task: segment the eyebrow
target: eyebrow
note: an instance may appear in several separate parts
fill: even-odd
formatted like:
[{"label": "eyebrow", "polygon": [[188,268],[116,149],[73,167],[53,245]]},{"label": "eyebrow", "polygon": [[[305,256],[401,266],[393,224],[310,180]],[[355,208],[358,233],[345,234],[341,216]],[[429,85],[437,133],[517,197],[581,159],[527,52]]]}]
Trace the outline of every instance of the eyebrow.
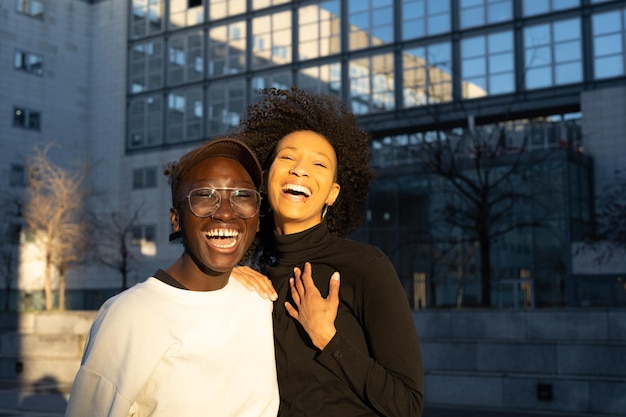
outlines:
[{"label": "eyebrow", "polygon": [[[329,160],[329,162],[333,162],[333,158],[322,152],[317,151],[313,151],[314,154],[321,156]],[[277,154],[284,150],[298,150],[300,149],[294,146],[286,146],[279,149],[277,149]]]}]

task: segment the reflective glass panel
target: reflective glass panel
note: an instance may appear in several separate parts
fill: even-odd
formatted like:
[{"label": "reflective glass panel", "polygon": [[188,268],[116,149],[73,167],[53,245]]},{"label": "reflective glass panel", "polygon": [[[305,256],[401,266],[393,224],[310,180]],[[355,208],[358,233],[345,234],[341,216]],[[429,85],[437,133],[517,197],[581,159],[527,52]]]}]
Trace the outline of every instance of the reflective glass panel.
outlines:
[{"label": "reflective glass panel", "polygon": [[136,38],[145,36],[160,32],[163,30],[164,0],[132,0],[132,12],[130,21],[131,27],[131,37]]},{"label": "reflective glass panel", "polygon": [[253,44],[252,51],[253,58],[252,67],[256,69],[276,65],[285,64],[291,62],[292,58],[292,52],[291,11],[286,11],[258,17],[253,19],[252,24],[252,40]]},{"label": "reflective glass panel", "polygon": [[201,86],[178,90],[174,90],[168,94],[167,114],[166,120],[167,128],[166,142],[170,143],[188,141],[199,139],[203,136],[202,126],[203,118],[203,96]]},{"label": "reflective glass panel", "polygon": [[299,60],[306,60],[334,54],[340,52],[341,44],[340,34],[341,32],[341,26],[339,10],[340,5],[338,0],[334,0],[312,5],[301,7],[298,12],[299,42],[298,52],[299,56]]},{"label": "reflective glass panel", "polygon": [[161,87],[163,86],[163,45],[161,39],[147,42],[138,43],[132,44],[129,56],[129,88],[132,93],[137,93]]},{"label": "reflective glass panel", "polygon": [[474,98],[494,94],[502,94],[514,91],[514,69],[513,36],[512,32],[499,32],[487,35],[463,39],[461,43],[461,57],[462,89],[464,98]]},{"label": "reflective glass panel", "polygon": [[449,43],[442,43],[429,45],[425,47],[409,48],[404,50],[402,54],[403,94],[403,107],[413,107],[428,104],[451,101],[452,97],[451,47]]},{"label": "reflective glass panel", "polygon": [[232,74],[243,72],[246,68],[246,25],[245,21],[239,21],[226,25],[218,26],[214,26],[209,30],[208,51],[208,76]]},{"label": "reflective glass panel", "polygon": [[510,20],[512,19],[512,0],[460,0],[459,6],[460,10],[460,24],[462,28],[466,28],[473,27]]},{"label": "reflective glass panel", "polygon": [[194,31],[174,35],[170,38],[168,46],[168,85],[173,85],[186,82],[196,81],[201,79],[204,71],[203,46],[203,32],[199,31]]},{"label": "reflective glass panel", "polygon": [[525,67],[526,88],[531,89],[572,83],[582,81],[582,53],[580,20],[576,18],[528,27],[524,29]]},{"label": "reflective glass panel", "polygon": [[266,8],[272,6],[287,3],[291,1],[292,0],[253,0],[252,5],[253,9],[257,10],[258,9]]},{"label": "reflective glass panel", "polygon": [[215,20],[230,16],[232,16],[246,12],[246,0],[209,0],[209,20]]},{"label": "reflective glass panel", "polygon": [[162,122],[163,118],[162,109],[162,98],[158,95],[153,95],[133,98],[129,104],[128,125],[128,148],[139,148],[162,144],[163,140]]},{"label": "reflective glass panel", "polygon": [[252,87],[254,91],[259,90],[264,88],[268,88],[287,89],[292,85],[292,77],[290,71],[278,71],[259,75],[253,78],[252,83]]},{"label": "reflective glass panel", "polygon": [[522,7],[524,16],[531,16],[535,15],[548,13],[554,11],[562,10],[576,7],[580,5],[580,0],[523,0]]},{"label": "reflective glass panel", "polygon": [[245,80],[241,79],[233,79],[211,83],[208,92],[207,123],[208,135],[213,135],[225,133],[238,125],[240,120],[240,116],[245,110]]},{"label": "reflective glass panel", "polygon": [[341,95],[341,64],[339,63],[330,64],[303,68],[298,71],[297,78],[297,85],[303,89],[318,94],[324,94]]},{"label": "reflective glass panel", "polygon": [[189,26],[192,26],[204,22],[204,8],[201,1],[198,5],[188,0],[169,0],[169,30],[175,30]]},{"label": "reflective glass panel", "polygon": [[391,110],[395,108],[394,87],[394,75],[393,54],[381,54],[357,59],[351,60],[349,64],[350,86],[350,103],[352,107],[352,111],[358,114],[363,114],[387,110]]},{"label": "reflective glass panel", "polygon": [[366,48],[372,46],[389,43],[393,42],[393,5],[391,0],[348,0],[348,16],[350,32],[349,35],[349,46],[351,50]]},{"label": "reflective glass panel", "polygon": [[624,19],[626,19],[626,11],[622,10],[596,14],[592,16],[593,49],[594,59],[594,79],[601,79],[625,75],[625,52],[626,33],[624,29]]},{"label": "reflective glass panel", "polygon": [[450,31],[450,4],[449,0],[402,0],[402,39],[412,39],[434,34],[445,33]]}]

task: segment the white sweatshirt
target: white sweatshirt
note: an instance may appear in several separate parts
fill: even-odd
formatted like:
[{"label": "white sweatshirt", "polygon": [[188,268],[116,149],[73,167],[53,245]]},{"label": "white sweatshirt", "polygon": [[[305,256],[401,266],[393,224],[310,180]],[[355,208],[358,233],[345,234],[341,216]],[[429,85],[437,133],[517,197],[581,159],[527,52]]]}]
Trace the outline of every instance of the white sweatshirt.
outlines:
[{"label": "white sweatshirt", "polygon": [[272,302],[247,289],[233,278],[222,290],[202,292],[177,289],[151,277],[145,281],[106,301],[95,318],[86,344],[81,366],[78,372],[70,396],[65,417],[124,417],[128,416],[181,417],[217,416],[222,417],[276,417],[279,403],[272,326]]}]

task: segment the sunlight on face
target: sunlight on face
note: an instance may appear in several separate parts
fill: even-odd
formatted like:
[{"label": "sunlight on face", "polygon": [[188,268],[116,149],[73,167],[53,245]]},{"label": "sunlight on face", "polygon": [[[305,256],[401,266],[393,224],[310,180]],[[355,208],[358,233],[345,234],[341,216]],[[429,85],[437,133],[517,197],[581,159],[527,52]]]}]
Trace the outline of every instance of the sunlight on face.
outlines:
[{"label": "sunlight on face", "polygon": [[320,223],[324,207],[334,203],[339,193],[340,187],[335,181],[337,166],[336,155],[334,149],[327,139],[312,131],[296,131],[284,137],[277,145],[275,157],[269,170],[268,179],[268,198],[274,214],[277,231],[282,234],[291,234],[305,230]]}]

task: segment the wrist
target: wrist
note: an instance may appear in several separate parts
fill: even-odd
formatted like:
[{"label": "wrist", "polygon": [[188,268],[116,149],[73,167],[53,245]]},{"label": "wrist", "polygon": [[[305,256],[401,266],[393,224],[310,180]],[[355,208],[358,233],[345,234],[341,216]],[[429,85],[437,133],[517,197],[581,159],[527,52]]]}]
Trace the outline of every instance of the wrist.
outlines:
[{"label": "wrist", "polygon": [[325,329],[325,330],[316,334],[316,336],[311,338],[313,343],[320,351],[324,349],[336,334],[336,330],[333,326],[332,328]]}]

